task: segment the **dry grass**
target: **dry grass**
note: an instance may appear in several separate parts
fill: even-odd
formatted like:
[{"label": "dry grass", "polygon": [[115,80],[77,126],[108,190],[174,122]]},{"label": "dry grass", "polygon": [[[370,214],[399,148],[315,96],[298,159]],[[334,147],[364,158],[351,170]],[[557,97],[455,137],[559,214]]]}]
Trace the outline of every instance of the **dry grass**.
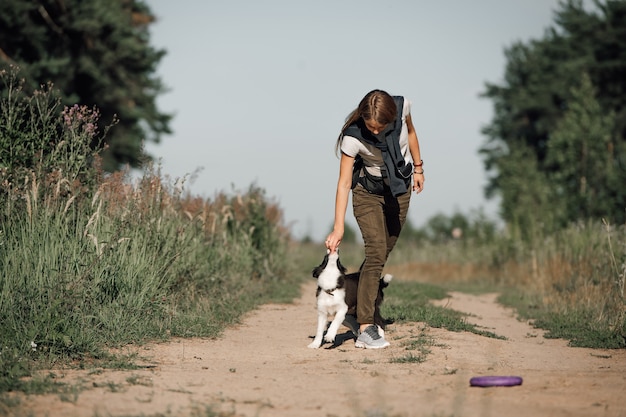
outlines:
[{"label": "dry grass", "polygon": [[585,224],[577,224],[561,231],[531,242],[514,241],[502,236],[492,242],[480,245],[467,241],[446,242],[442,244],[421,242],[415,243],[400,241],[384,270],[403,280],[412,280],[465,289],[497,291],[507,295],[504,299],[530,316],[552,322],[556,329],[563,327],[574,333],[580,330],[587,339],[613,338],[613,345],[626,346],[626,300],[624,296],[624,278],[626,274],[626,227],[609,227],[598,222]]},{"label": "dry grass", "polygon": [[476,279],[476,277],[485,276],[489,269],[479,265],[467,264],[458,264],[442,262],[435,263],[423,262],[411,262],[405,264],[391,265],[386,268],[386,271],[405,280],[435,283],[448,283],[469,282]]}]

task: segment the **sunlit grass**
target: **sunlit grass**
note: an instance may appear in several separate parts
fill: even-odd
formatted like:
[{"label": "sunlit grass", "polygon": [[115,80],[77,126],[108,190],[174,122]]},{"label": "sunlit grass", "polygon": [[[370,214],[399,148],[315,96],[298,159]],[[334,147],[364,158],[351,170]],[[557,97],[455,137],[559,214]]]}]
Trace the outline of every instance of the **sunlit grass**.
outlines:
[{"label": "sunlit grass", "polygon": [[412,242],[407,239],[399,243],[385,270],[404,280],[433,283],[445,288],[473,292],[497,291],[503,294],[499,301],[517,309],[523,317],[533,320],[535,325],[548,330],[547,336],[568,339],[573,346],[616,348],[626,348],[626,300],[624,296],[624,278],[626,274],[626,226],[610,226],[601,222],[577,223],[558,232],[527,242],[511,239],[504,234],[495,237],[492,242],[474,243],[470,240],[456,240],[435,244]]},{"label": "sunlit grass", "polygon": [[290,243],[289,231],[283,224],[282,210],[257,186],[205,198],[190,196],[185,190],[186,178],[173,180],[161,174],[159,167],[146,165],[142,176],[133,181],[126,171],[105,174],[100,168],[99,150],[90,147],[100,139],[94,127],[98,111],[75,106],[57,114],[45,111],[48,139],[40,140],[41,129],[33,127],[13,136],[4,134],[29,124],[33,102],[58,104],[47,90],[36,94],[37,100],[18,94],[11,100],[0,100],[0,116],[12,115],[25,120],[9,126],[4,118],[0,121],[7,130],[0,130],[0,144],[9,144],[20,153],[0,153],[0,341],[0,392],[15,391],[33,392],[54,381],[34,377],[36,370],[61,364],[86,368],[93,366],[130,367],[133,359],[112,352],[119,347],[172,337],[216,337],[229,325],[238,321],[244,313],[267,301],[288,301],[297,296],[303,275],[297,274],[285,253]]}]

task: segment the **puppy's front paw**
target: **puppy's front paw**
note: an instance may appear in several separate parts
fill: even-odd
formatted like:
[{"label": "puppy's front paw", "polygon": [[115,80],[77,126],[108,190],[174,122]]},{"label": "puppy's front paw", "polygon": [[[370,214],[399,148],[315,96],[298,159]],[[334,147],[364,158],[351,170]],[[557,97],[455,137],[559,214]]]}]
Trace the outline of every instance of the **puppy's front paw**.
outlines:
[{"label": "puppy's front paw", "polygon": [[325,341],[331,343],[333,343],[334,345],[335,335],[326,335],[324,338]]},{"label": "puppy's front paw", "polygon": [[321,342],[318,342],[314,341],[307,346],[307,347],[312,349],[316,349],[320,347],[321,346]]}]

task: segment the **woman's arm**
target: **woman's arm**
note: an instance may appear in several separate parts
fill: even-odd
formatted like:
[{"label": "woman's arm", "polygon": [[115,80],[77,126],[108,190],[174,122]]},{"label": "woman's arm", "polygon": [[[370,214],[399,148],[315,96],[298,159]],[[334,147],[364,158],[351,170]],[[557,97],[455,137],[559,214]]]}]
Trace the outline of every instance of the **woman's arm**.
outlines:
[{"label": "woman's arm", "polygon": [[342,152],[340,163],[340,170],[336,193],[335,206],[335,215],[333,231],[327,236],[325,243],[326,247],[332,252],[336,251],[343,237],[345,229],[345,216],[347,208],[349,195],[352,183],[352,173],[355,158],[349,156]]},{"label": "woman's arm", "polygon": [[417,193],[422,192],[424,185],[424,173],[423,166],[420,165],[422,160],[420,150],[419,141],[412,122],[410,113],[406,118],[406,122],[408,130],[408,144],[411,155],[415,165],[413,177],[413,190]]}]

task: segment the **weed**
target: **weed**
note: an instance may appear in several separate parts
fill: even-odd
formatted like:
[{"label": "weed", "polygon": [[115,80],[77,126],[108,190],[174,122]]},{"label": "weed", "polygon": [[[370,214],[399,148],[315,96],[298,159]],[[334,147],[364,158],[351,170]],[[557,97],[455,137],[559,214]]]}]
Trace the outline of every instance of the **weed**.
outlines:
[{"label": "weed", "polygon": [[411,338],[410,340],[403,343],[400,345],[406,350],[410,351],[417,350],[423,355],[427,355],[431,352],[428,346],[433,346],[435,341],[431,338],[423,335],[418,336],[420,337],[415,338]]},{"label": "weed", "polygon": [[412,353],[408,353],[408,354],[390,359],[390,363],[398,363],[402,364],[411,363],[422,363],[426,360],[426,356],[421,354],[416,355]]},{"label": "weed", "polygon": [[454,368],[450,368],[446,367],[443,374],[446,375],[455,375],[458,371],[458,369]]},{"label": "weed", "polygon": [[149,377],[137,375],[131,375],[130,377],[126,378],[126,382],[127,382],[131,385],[138,385],[143,386],[150,387],[154,386],[152,381]]}]

